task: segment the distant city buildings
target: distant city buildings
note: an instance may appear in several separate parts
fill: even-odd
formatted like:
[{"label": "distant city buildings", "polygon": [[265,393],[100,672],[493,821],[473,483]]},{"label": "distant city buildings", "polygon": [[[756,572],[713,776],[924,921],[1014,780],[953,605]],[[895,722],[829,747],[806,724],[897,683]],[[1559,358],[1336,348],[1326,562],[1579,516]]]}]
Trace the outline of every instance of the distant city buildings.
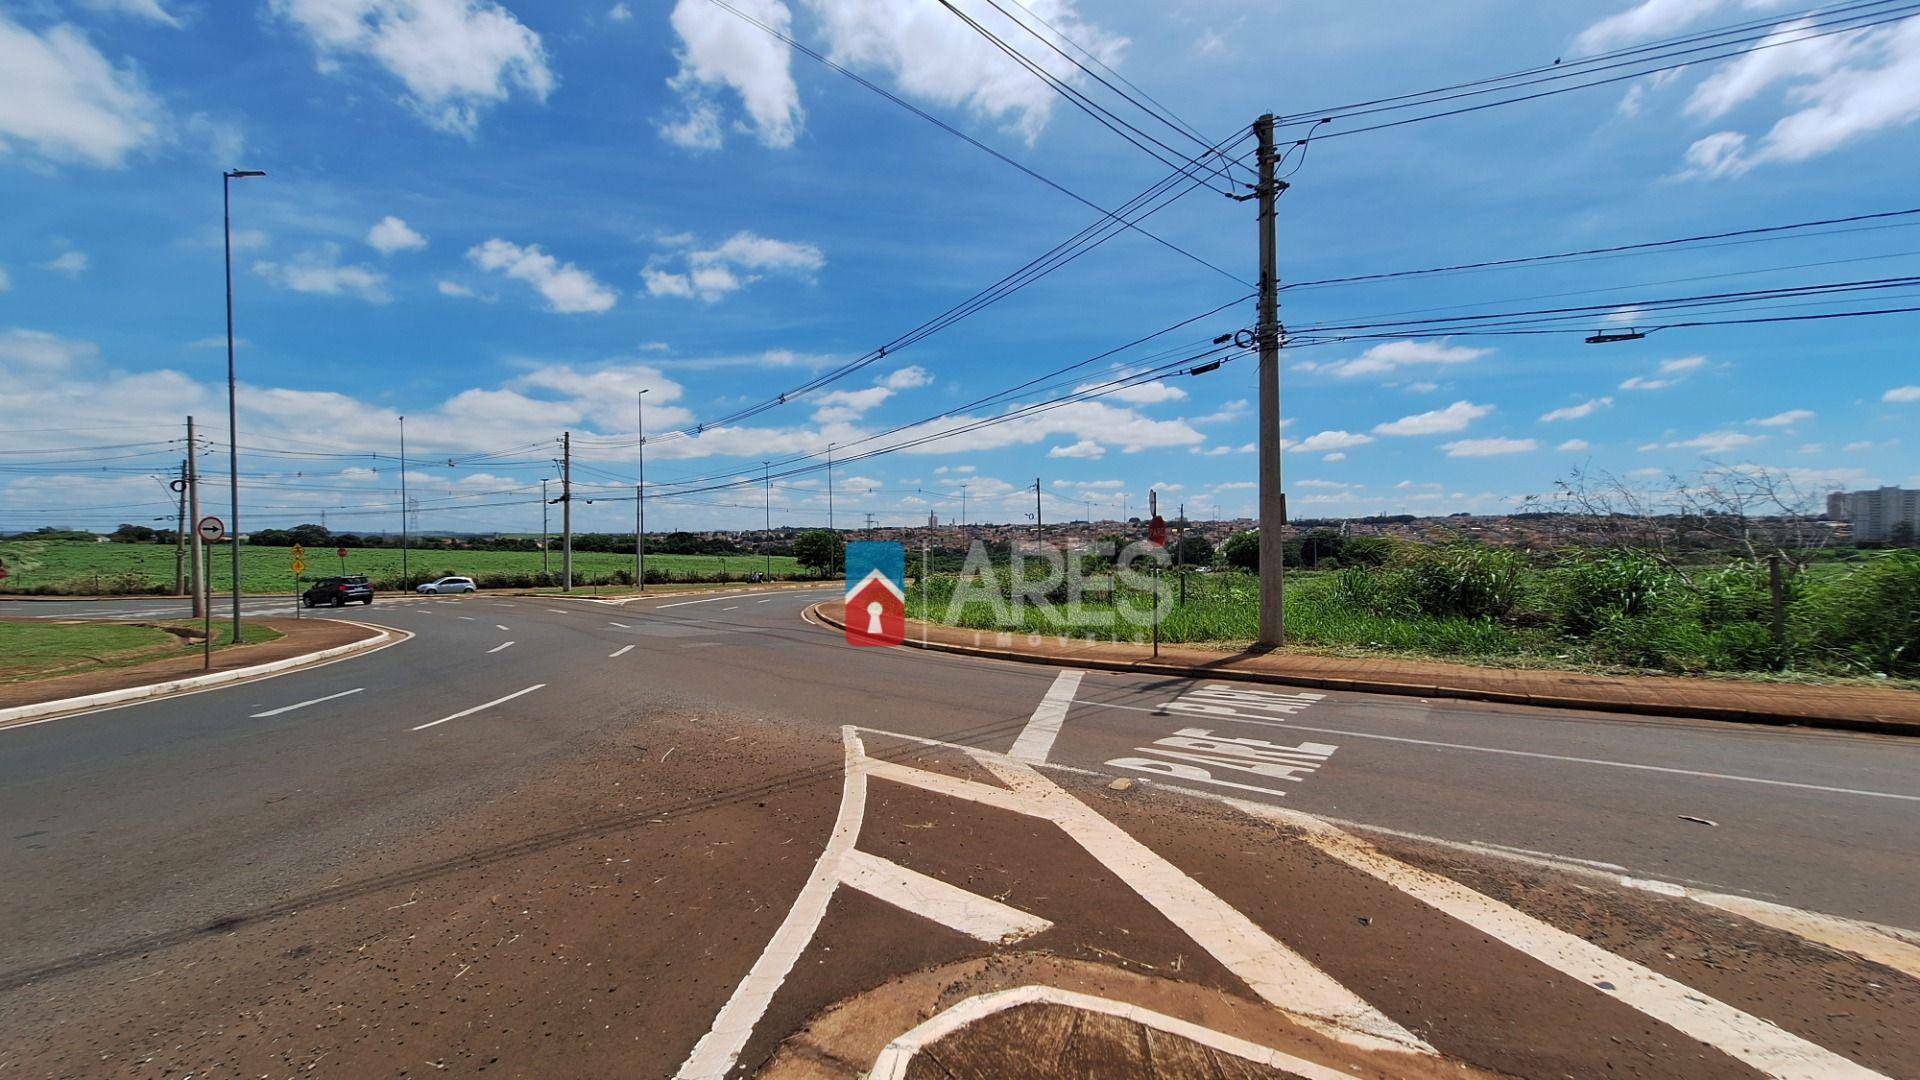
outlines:
[{"label": "distant city buildings", "polygon": [[1854,541],[1883,542],[1898,540],[1910,542],[1920,533],[1920,491],[1888,486],[1874,490],[1832,493],[1827,498],[1828,517],[1851,522]]}]

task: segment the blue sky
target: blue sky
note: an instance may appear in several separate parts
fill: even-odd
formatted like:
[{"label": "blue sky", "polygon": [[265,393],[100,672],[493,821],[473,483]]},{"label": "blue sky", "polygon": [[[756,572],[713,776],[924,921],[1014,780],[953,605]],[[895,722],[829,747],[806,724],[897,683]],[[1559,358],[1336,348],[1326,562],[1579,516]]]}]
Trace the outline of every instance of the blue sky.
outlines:
[{"label": "blue sky", "polygon": [[[1091,211],[797,53],[707,0],[580,4],[474,0],[0,0],[0,529],[149,520],[168,511],[157,475],[177,466],[184,415],[194,413],[220,450],[201,466],[223,480],[225,435],[220,169],[267,169],[233,188],[244,523],[396,529],[398,419],[404,413],[424,528],[538,527],[538,487],[563,429],[579,439],[584,528],[630,528],[635,390],[647,387],[650,431],[721,417],[801,384],[934,316],[1094,220]],[[1670,74],[1314,145],[1280,205],[1280,276],[1290,283],[1911,208],[1920,102],[1920,18]],[[1285,357],[1288,485],[1294,516],[1508,510],[1582,466],[1652,487],[1712,463],[1779,469],[1807,491],[1920,481],[1915,315],[1678,331],[1596,349],[1579,336],[1419,337],[1304,348]],[[1759,0],[1655,0],[1574,6],[1490,2],[1109,3],[1027,0],[1025,6],[1206,133],[1223,138],[1266,110],[1285,113],[1438,86],[1781,11]],[[759,487],[674,496],[674,483],[849,444],[927,419],[1236,299],[1248,288],[1137,235],[1124,235],[970,319],[747,421],[648,445],[649,529],[758,526]],[[1179,377],[835,469],[837,524],[954,518],[965,483],[971,520],[1024,521],[1039,476],[1049,520],[1139,511],[1150,487],[1197,515],[1244,516],[1253,508],[1254,368],[1246,359],[1203,377]],[[1018,69],[932,0],[732,0],[893,93],[1097,203],[1116,205],[1168,172]],[[1286,293],[1283,321],[1309,327],[1481,302],[1495,311],[1912,274],[1920,231],[1897,227],[1635,257]],[[1248,281],[1256,274],[1252,207],[1200,189],[1149,220],[1149,229]],[[824,475],[775,482],[775,523],[825,523]],[[1169,348],[1252,325],[1248,302],[1155,342]],[[1138,367],[1144,348],[1080,369],[1089,385]],[[1026,37],[1031,53],[1091,92],[1100,90]],[[1014,35],[983,0],[959,5]]]}]

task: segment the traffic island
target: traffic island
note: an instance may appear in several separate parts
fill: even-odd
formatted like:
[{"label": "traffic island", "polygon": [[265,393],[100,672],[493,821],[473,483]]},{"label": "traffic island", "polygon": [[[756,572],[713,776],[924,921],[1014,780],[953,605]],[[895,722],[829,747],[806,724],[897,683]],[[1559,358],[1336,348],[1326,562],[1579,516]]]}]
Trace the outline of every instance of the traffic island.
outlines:
[{"label": "traffic island", "polygon": [[[191,633],[153,624],[105,624],[90,621],[79,628],[91,634],[151,626],[175,640],[153,651],[151,660],[143,650],[128,658],[136,662],[0,684],[0,728],[93,708],[130,703],[268,676],[374,649],[401,639],[405,632],[327,618],[246,619],[247,627],[264,627],[274,635],[271,640],[214,648],[208,666],[203,666],[202,640],[196,627]],[[216,643],[230,630],[226,623],[214,624]],[[42,620],[0,620],[5,623],[46,626]]]},{"label": "traffic island", "polygon": [[[1290,652],[1227,652],[1163,644],[1155,655],[1152,646],[945,626],[908,619],[904,644],[936,651],[1016,661],[1187,678],[1224,678],[1330,690],[1484,701],[1531,706],[1920,736],[1920,692],[1867,686],[1769,682],[1694,677],[1602,675],[1569,671],[1494,668],[1397,658],[1334,657]],[[827,625],[845,630],[845,603],[833,600],[808,609]]]}]

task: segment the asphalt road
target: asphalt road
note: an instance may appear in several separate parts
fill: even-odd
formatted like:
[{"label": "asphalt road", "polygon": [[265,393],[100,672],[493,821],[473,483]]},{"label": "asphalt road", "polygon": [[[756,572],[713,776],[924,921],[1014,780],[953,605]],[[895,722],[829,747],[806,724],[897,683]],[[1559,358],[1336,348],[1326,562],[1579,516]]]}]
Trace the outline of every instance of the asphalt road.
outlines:
[{"label": "asphalt road", "polygon": [[[620,606],[568,600],[480,596],[377,603],[339,616],[411,631],[413,639],[367,656],[246,685],[0,731],[0,815],[9,825],[0,864],[0,990],[153,949],[223,916],[339,881],[373,852],[418,838],[629,725],[634,701],[764,719],[830,741],[847,724],[1014,754],[1039,747],[1049,764],[1183,786],[1404,833],[1538,855],[1905,928],[1920,925],[1920,741],[1346,693],[1302,697],[1281,689],[1055,669],[899,649],[855,649],[801,615],[830,589],[651,598]],[[133,601],[79,605],[0,604],[0,615],[166,618],[166,604]],[[1293,765],[1223,770],[1221,742],[1255,739]],[[1051,699],[1056,707],[1035,736],[1036,706]]]}]

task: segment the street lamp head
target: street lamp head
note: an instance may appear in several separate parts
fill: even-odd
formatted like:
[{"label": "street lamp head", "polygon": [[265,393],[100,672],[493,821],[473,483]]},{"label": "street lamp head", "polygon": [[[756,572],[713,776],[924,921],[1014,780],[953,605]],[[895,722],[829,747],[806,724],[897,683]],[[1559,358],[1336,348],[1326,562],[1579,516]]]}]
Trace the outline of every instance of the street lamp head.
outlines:
[{"label": "street lamp head", "polygon": [[229,179],[234,179],[260,177],[266,176],[265,171],[255,170],[243,170],[235,169],[226,171],[224,175]]}]

